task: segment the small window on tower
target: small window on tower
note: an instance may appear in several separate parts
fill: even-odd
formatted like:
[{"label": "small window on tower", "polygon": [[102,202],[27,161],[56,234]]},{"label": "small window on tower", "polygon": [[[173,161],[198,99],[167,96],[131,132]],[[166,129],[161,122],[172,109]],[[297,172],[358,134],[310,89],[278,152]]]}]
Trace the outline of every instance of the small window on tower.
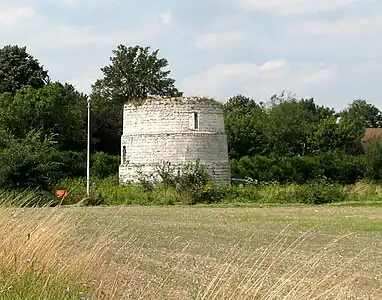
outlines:
[{"label": "small window on tower", "polygon": [[194,128],[195,130],[199,129],[199,117],[198,113],[194,113]]},{"label": "small window on tower", "polygon": [[123,146],[123,154],[122,163],[125,164],[126,162],[126,146]]}]

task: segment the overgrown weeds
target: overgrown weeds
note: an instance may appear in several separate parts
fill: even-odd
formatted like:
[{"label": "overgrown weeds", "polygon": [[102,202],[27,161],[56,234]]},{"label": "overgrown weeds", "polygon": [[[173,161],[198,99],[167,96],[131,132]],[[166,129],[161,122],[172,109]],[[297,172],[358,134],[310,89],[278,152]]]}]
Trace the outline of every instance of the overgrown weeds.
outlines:
[{"label": "overgrown weeds", "polygon": [[320,182],[312,182],[304,185],[290,184],[281,185],[277,183],[241,186],[230,186],[217,184],[211,181],[181,189],[177,186],[160,183],[150,188],[137,184],[120,185],[117,178],[112,177],[105,179],[92,178],[91,200],[85,202],[81,202],[85,197],[86,179],[63,180],[58,187],[68,188],[70,194],[62,201],[63,205],[80,203],[90,205],[192,205],[200,203],[209,204],[223,203],[284,204],[313,204],[317,205],[352,202],[377,202],[382,201],[382,184],[370,182],[359,182],[353,185],[343,185]]}]

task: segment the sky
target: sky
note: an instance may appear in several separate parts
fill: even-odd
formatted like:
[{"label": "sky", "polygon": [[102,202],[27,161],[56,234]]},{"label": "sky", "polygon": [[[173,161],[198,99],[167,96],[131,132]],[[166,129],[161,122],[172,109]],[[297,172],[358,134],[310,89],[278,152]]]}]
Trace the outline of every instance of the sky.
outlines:
[{"label": "sky", "polygon": [[158,56],[168,59],[172,78],[176,79],[176,86],[188,96],[207,96],[223,102],[235,95],[240,94],[262,101],[267,101],[272,95],[287,91],[299,97],[314,98],[318,104],[340,109],[345,108],[354,99],[364,99],[382,109],[382,90],[379,86],[382,76],[382,0],[180,0],[35,0],[31,1],[11,0],[0,0],[0,47],[9,44],[23,46],[48,69],[52,80],[71,83],[82,92],[88,93],[96,79],[102,77],[101,68],[109,64],[112,52],[119,44],[149,46],[154,50],[159,49]]}]

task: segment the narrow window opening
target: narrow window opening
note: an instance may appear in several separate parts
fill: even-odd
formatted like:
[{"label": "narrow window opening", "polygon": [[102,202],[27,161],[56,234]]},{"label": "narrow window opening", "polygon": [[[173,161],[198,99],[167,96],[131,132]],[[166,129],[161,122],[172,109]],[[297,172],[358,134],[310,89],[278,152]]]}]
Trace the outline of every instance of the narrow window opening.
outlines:
[{"label": "narrow window opening", "polygon": [[126,162],[126,146],[123,146],[122,161],[124,165]]},{"label": "narrow window opening", "polygon": [[199,117],[198,113],[194,113],[194,128],[195,130],[199,129]]}]

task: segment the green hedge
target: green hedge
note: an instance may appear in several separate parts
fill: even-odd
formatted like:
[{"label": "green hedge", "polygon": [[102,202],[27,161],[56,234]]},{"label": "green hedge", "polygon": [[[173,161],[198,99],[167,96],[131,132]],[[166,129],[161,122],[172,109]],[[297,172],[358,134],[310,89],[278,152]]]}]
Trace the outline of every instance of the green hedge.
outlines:
[{"label": "green hedge", "polygon": [[331,182],[346,184],[350,184],[364,178],[365,168],[365,160],[363,155],[355,156],[349,155],[339,152],[329,152],[310,156],[273,157],[257,156],[250,157],[246,156],[238,160],[231,160],[231,166],[232,176],[235,178],[244,178],[249,177],[258,182],[272,182],[287,183],[293,182],[301,184],[306,183],[311,181],[324,180]]}]

